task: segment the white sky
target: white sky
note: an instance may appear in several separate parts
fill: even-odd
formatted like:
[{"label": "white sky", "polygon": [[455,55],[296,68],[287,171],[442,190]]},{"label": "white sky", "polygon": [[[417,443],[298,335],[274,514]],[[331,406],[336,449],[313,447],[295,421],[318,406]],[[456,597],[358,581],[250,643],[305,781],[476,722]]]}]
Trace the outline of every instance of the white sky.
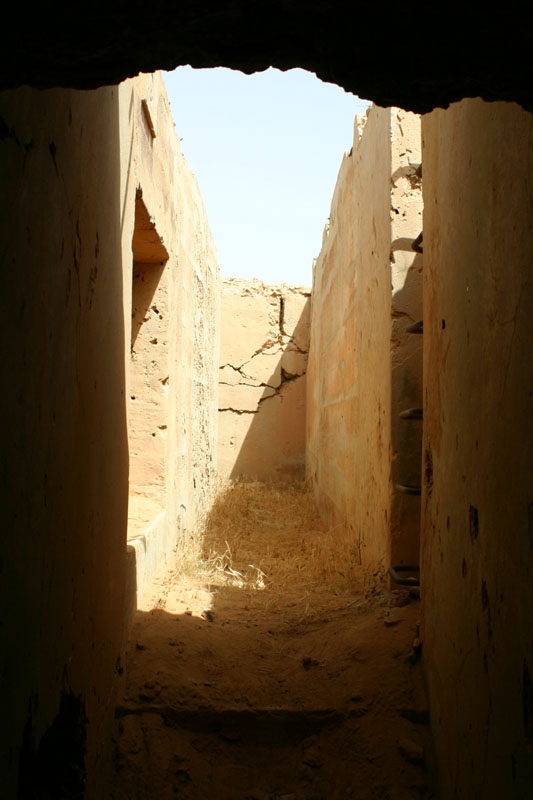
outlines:
[{"label": "white sky", "polygon": [[299,69],[283,72],[272,69],[249,76],[224,68],[196,70],[183,67],[164,75],[173,115],[183,152],[197,177],[217,249],[221,274],[226,277],[259,278],[269,283],[311,284],[313,258],[318,255],[337,175],[344,152],[352,146],[354,115],[365,110],[368,104],[334,85],[321,82],[312,74]]}]

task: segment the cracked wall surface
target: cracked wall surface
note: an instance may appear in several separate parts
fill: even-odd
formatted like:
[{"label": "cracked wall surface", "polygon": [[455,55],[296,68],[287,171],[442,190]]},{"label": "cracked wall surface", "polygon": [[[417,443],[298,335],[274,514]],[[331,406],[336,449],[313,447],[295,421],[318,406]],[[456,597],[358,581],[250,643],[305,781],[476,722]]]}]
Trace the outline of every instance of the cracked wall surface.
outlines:
[{"label": "cracked wall surface", "polygon": [[420,120],[417,115],[397,109],[383,109],[373,106],[366,117],[355,117],[353,148],[342,161],[321,251],[314,268],[307,406],[307,471],[320,509],[330,522],[349,538],[361,562],[383,573],[392,564],[419,563],[420,497],[401,495],[395,484],[420,484],[421,424],[398,418],[401,411],[422,404],[421,338],[407,334],[406,326],[421,317],[422,299],[421,258],[410,247],[423,228],[420,177]]},{"label": "cracked wall surface", "polygon": [[257,280],[225,279],[222,283],[221,306],[221,334],[219,380],[219,418],[218,463],[220,474],[236,477],[258,478],[262,480],[303,476],[305,461],[305,415],[306,375],[309,341],[309,290],[303,287],[271,286]]}]

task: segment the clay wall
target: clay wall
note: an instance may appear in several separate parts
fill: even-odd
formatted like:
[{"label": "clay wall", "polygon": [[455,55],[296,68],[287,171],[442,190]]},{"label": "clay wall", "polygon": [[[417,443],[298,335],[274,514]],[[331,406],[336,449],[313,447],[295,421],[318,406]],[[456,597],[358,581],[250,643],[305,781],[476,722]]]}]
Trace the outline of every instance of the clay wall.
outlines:
[{"label": "clay wall", "polygon": [[[109,732],[129,613],[142,574],[127,557],[128,491],[128,421],[130,417],[132,304],[135,213],[139,191],[160,243],[168,254],[165,279],[168,355],[166,459],[170,476],[165,490],[162,558],[204,504],[214,467],[209,449],[216,439],[216,264],[198,188],[179,151],[160,77],[144,77],[87,93],[65,90],[4,92],[0,97],[0,164],[3,204],[2,216],[1,325],[5,346],[0,369],[4,389],[3,442],[0,464],[3,510],[0,597],[3,609],[0,646],[3,706],[2,795],[8,797],[106,796],[100,782],[110,757]],[[148,97],[157,138],[153,139],[139,101]]]},{"label": "clay wall", "polygon": [[358,560],[384,577],[389,564],[418,564],[420,498],[402,495],[395,488],[396,483],[420,484],[421,426],[398,416],[404,410],[421,404],[421,338],[406,333],[406,326],[421,317],[421,259],[410,246],[422,230],[420,182],[417,171],[421,161],[419,117],[400,110],[371,107],[367,119],[356,117],[353,148],[342,161],[322,248],[314,269],[311,322],[311,344],[308,370],[307,471],[319,506],[337,532],[349,537]]},{"label": "clay wall", "polygon": [[[162,78],[159,74],[140,76],[121,85],[121,155],[130,168],[122,172],[124,213],[122,229],[126,363],[130,456],[130,492],[128,538],[139,598],[147,582],[171,555],[176,544],[194,527],[199,515],[206,509],[216,473],[217,388],[216,373],[218,360],[219,280],[215,249],[197,182],[180,150]],[[147,102],[150,125],[142,108],[142,100]]]},{"label": "clay wall", "polygon": [[218,462],[220,475],[268,480],[303,478],[305,467],[305,409],[307,357],[309,346],[309,290],[303,287],[271,286],[256,280],[225,279],[222,284],[221,309],[221,335],[219,381],[219,423]]},{"label": "clay wall", "polygon": [[422,592],[424,615],[423,650],[443,800],[482,797],[490,800],[530,797],[533,780],[533,578],[533,349],[533,300],[532,159],[532,116],[515,105],[467,100],[423,117],[424,201],[424,462]]}]

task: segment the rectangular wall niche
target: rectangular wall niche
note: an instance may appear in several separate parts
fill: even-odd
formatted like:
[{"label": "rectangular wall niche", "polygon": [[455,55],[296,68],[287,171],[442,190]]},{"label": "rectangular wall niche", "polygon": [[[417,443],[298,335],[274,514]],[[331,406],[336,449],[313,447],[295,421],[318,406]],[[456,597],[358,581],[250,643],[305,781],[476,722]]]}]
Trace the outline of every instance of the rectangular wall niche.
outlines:
[{"label": "rectangular wall niche", "polygon": [[165,511],[167,491],[167,435],[168,417],[167,402],[169,373],[167,344],[169,324],[168,297],[168,271],[165,266],[169,256],[142,199],[140,189],[136,196],[134,233],[132,243],[133,256],[131,354],[129,368],[129,392],[128,415],[130,468],[129,479],[129,511],[128,532],[129,538],[143,531]]}]

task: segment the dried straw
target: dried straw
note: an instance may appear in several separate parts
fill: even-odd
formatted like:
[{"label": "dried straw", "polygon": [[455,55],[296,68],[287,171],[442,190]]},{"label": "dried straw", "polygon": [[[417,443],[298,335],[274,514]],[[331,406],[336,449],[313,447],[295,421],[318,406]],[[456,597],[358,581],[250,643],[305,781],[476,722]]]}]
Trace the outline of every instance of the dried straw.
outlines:
[{"label": "dried straw", "polygon": [[221,483],[215,500],[203,527],[201,538],[203,569],[236,584],[259,590],[278,589],[298,586],[301,590],[320,584],[339,584],[340,579],[352,578],[358,566],[358,554],[356,546],[335,529],[327,528],[318,516],[313,499],[306,485],[302,483],[283,484],[252,482],[232,482],[227,480]]}]

